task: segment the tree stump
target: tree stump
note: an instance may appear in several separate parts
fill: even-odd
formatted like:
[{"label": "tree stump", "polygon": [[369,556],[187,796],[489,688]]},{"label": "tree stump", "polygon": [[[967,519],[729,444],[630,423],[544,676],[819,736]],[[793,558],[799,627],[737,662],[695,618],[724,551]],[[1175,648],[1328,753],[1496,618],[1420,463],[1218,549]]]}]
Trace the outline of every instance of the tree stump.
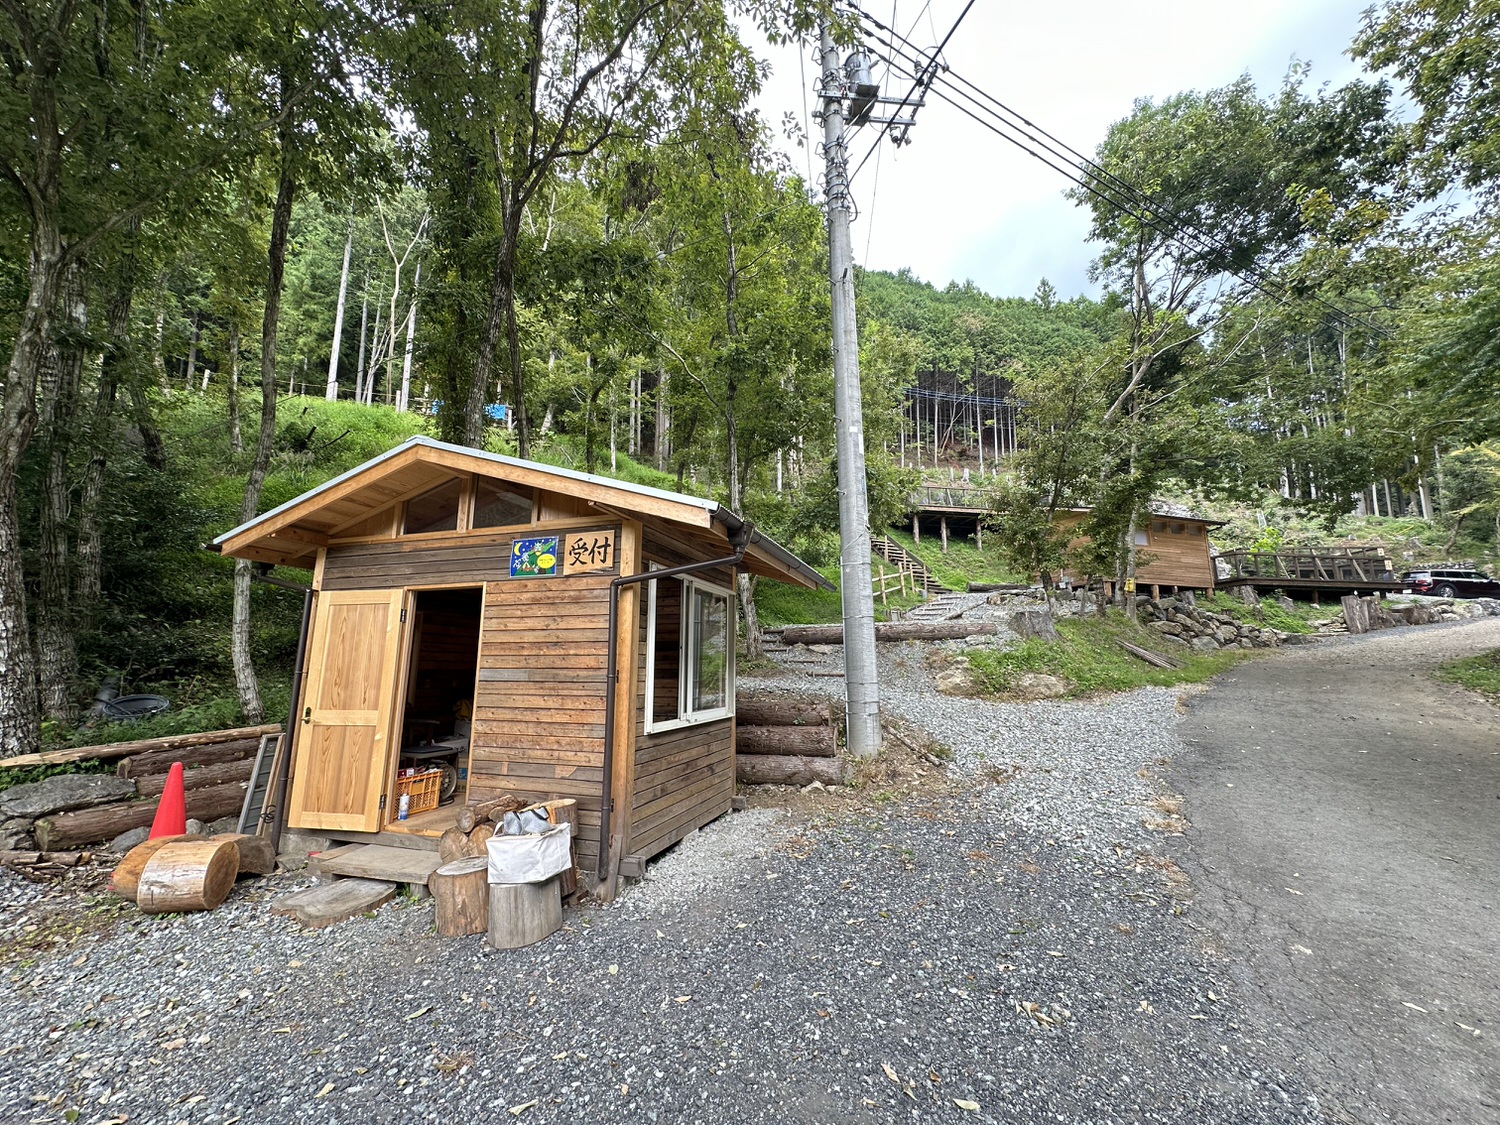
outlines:
[{"label": "tree stump", "polygon": [[147,840],[131,849],[114,869],[110,881],[111,891],[132,902],[136,902],[141,875],[148,862],[164,847],[170,844],[194,839],[188,836],[171,836]]},{"label": "tree stump", "polygon": [[531,945],[549,936],[562,926],[562,910],[558,878],[553,878],[540,883],[506,883],[489,885],[487,944],[496,949],[515,949]]},{"label": "tree stump", "polygon": [[135,900],[144,913],[153,914],[211,910],[220,905],[233,886],[238,873],[237,861],[238,851],[233,842],[206,840],[172,842],[152,856],[141,873]]},{"label": "tree stump", "polygon": [[1038,638],[1049,643],[1058,641],[1059,637],[1051,613],[1043,608],[1038,610],[1021,610],[1013,613],[1009,621],[1009,626],[1012,631],[1023,638]]},{"label": "tree stump", "polygon": [[456,937],[487,932],[489,924],[488,858],[482,855],[455,860],[436,869],[429,878],[428,887],[434,900],[436,929],[439,936]]}]

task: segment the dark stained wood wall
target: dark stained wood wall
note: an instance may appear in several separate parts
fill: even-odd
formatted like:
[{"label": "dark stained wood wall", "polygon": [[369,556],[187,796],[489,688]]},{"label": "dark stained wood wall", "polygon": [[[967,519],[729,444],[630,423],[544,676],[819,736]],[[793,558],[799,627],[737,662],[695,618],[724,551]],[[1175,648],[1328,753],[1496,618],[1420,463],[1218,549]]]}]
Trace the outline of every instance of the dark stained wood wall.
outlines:
[{"label": "dark stained wood wall", "polygon": [[[648,622],[648,598],[642,596],[637,658],[635,776],[629,836],[625,848],[625,855],[647,859],[730,810],[735,789],[734,723],[732,718],[650,734],[645,733],[646,645]],[[665,568],[717,556],[685,553],[680,542],[672,542],[647,525],[643,553],[647,564],[654,562]],[[729,569],[710,570],[692,577],[732,590],[734,579]]]},{"label": "dark stained wood wall", "polygon": [[[550,527],[474,533],[445,540],[387,541],[329,547],[324,569],[323,590],[484,583],[484,599],[470,758],[469,797],[472,801],[511,792],[536,800],[569,797],[579,802],[579,863],[585,871],[596,865],[602,779],[609,586],[613,573],[511,579],[508,569],[513,538],[567,532]],[[618,560],[618,527],[605,529],[597,523],[579,523],[573,530],[609,530],[615,533],[614,563]]]}]

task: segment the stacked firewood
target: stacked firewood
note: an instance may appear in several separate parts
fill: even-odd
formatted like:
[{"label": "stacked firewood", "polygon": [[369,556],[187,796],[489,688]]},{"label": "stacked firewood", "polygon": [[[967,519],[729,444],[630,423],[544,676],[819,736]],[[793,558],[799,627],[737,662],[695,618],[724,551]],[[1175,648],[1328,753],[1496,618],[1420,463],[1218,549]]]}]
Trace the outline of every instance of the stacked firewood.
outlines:
[{"label": "stacked firewood", "polygon": [[736,777],[741,784],[772,784],[807,785],[817,781],[825,785],[845,784],[849,781],[848,764],[838,756],[838,732],[842,717],[840,705],[828,699],[787,695],[741,693],[736,699]]},{"label": "stacked firewood", "polygon": [[472,802],[459,810],[455,826],[445,831],[439,841],[439,854],[444,864],[466,857],[482,857],[487,855],[487,841],[499,831],[499,825],[506,813],[520,811],[528,807],[529,802],[519,797],[508,794],[497,798]]}]

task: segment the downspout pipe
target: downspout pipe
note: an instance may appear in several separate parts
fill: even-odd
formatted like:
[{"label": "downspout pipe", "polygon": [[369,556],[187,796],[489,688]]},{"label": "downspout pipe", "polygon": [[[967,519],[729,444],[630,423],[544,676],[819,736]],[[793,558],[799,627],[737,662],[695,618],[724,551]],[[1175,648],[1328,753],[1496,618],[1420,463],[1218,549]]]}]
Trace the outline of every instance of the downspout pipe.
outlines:
[{"label": "downspout pipe", "polygon": [[730,538],[736,552],[721,558],[659,570],[648,570],[638,574],[618,576],[611,581],[608,619],[604,746],[597,875],[601,883],[609,876],[609,847],[613,793],[612,769],[615,751],[614,720],[618,681],[617,641],[618,637],[619,596],[623,587],[657,579],[669,578],[728,566],[738,568],[750,543],[754,527],[746,520],[733,530]]}]

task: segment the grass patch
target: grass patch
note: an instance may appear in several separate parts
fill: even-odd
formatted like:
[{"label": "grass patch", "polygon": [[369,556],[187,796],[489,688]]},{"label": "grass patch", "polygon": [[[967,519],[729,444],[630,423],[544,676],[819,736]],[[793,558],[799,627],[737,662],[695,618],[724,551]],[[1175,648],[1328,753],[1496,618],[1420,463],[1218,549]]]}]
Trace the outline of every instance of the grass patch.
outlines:
[{"label": "grass patch", "polygon": [[[1020,677],[1028,673],[1045,673],[1064,679],[1070,684],[1069,697],[1131,690],[1142,686],[1164,686],[1200,682],[1227,669],[1250,654],[1245,650],[1203,652],[1175,644],[1163,646],[1160,636],[1115,614],[1107,618],[1065,619],[1056,623],[1061,638],[1056,644],[1030,638],[1007,650],[981,650],[968,653],[968,660],[987,692],[1003,695],[1013,691]],[[1132,656],[1118,645],[1122,639],[1182,661],[1179,669],[1157,669]]]},{"label": "grass patch", "polygon": [[1004,567],[992,535],[989,544],[981,551],[971,539],[950,534],[947,554],[943,553],[940,540],[929,536],[917,544],[908,533],[889,529],[885,533],[921,560],[937,579],[950,589],[964,591],[969,582],[988,583],[1005,583],[1027,581]]},{"label": "grass patch", "polygon": [[1493,704],[1500,705],[1500,648],[1480,655],[1451,661],[1440,666],[1436,673],[1438,678],[1461,685],[1484,696]]},{"label": "grass patch", "polygon": [[[837,565],[817,567],[818,571],[834,585],[834,590],[810,590],[775,581],[758,581],[755,590],[755,601],[762,629],[774,629],[789,625],[837,623],[842,620],[842,599],[838,588],[840,576]],[[880,605],[879,594],[875,596],[874,612],[877,620],[887,620],[892,612],[921,604],[921,600],[912,594],[903,597],[893,587],[887,586],[886,605]],[[884,571],[894,574],[894,569],[875,558],[872,562],[872,573],[878,575]]]},{"label": "grass patch", "polygon": [[1317,632],[1310,622],[1327,618],[1333,611],[1327,606],[1316,606],[1308,602],[1294,602],[1294,610],[1288,611],[1274,598],[1266,597],[1256,606],[1249,606],[1227,592],[1218,592],[1212,595],[1198,598],[1199,607],[1217,613],[1231,616],[1237,621],[1254,626],[1272,628],[1286,633],[1307,634]]}]

